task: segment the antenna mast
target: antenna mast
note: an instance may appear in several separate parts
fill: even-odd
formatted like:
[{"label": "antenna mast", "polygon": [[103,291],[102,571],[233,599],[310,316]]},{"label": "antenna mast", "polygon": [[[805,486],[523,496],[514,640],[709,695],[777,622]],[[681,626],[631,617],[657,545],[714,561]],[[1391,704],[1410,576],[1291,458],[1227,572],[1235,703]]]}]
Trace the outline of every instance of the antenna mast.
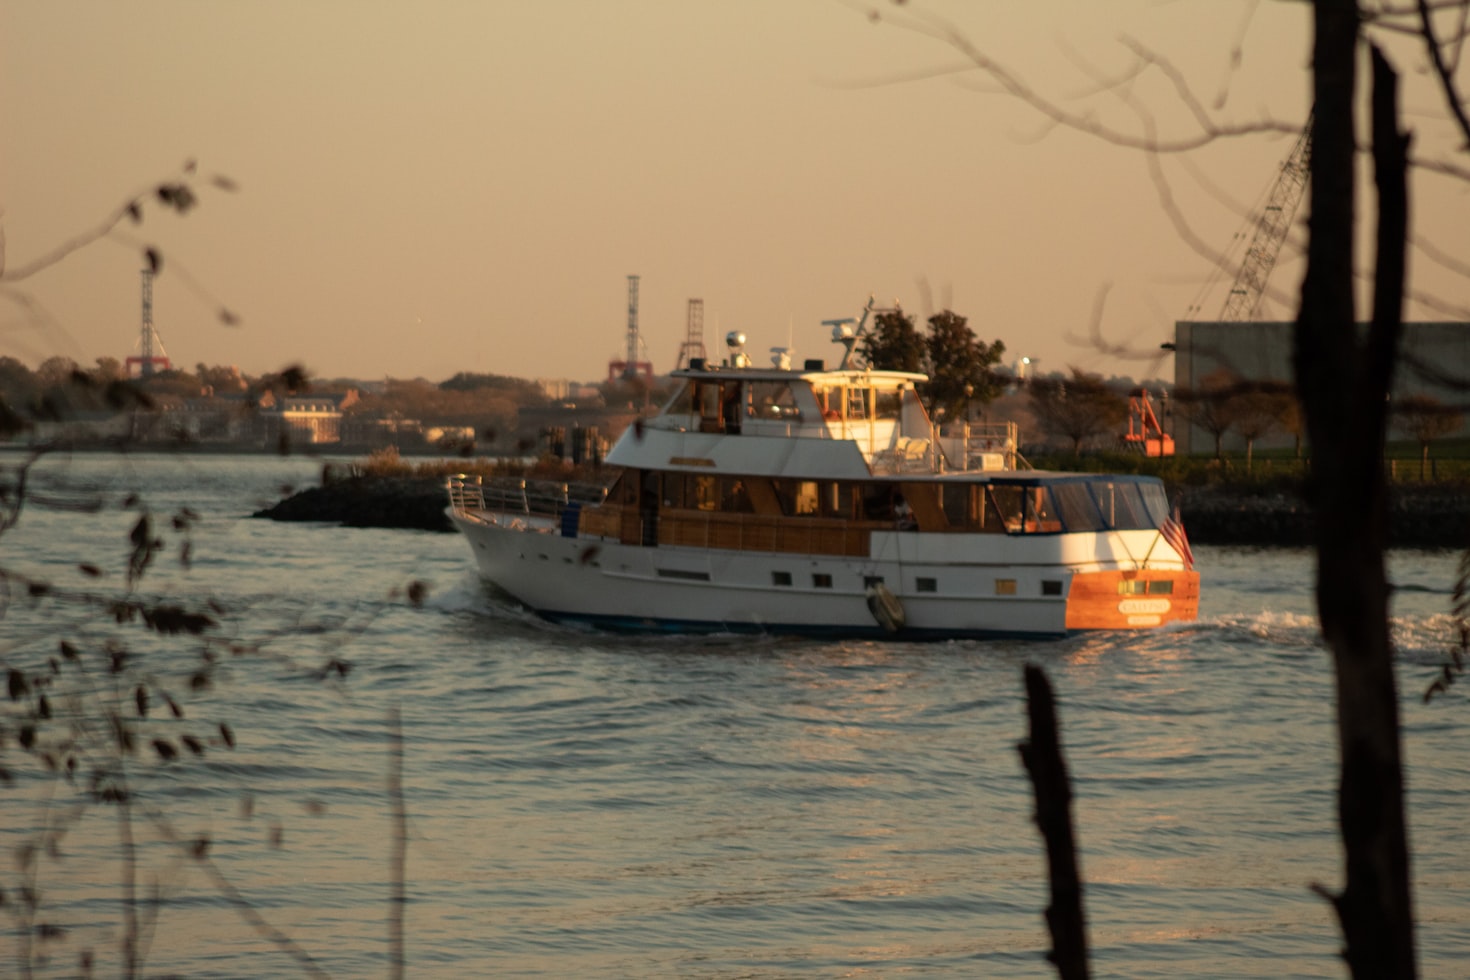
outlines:
[{"label": "antenna mast", "polygon": [[640,275],[628,275],[628,316],[626,336],[626,360],[613,360],[609,362],[609,381],[635,379],[641,374],[647,384],[651,385],[653,381],[653,371],[651,362],[638,360],[640,341],[638,323],[639,291]]},{"label": "antenna mast", "polygon": [[141,274],[142,287],[141,300],[141,322],[138,355],[126,358],[128,374],[135,377],[148,377],[157,370],[168,371],[171,364],[153,322],[152,307],[152,283],[154,272],[150,269],[142,269]]}]

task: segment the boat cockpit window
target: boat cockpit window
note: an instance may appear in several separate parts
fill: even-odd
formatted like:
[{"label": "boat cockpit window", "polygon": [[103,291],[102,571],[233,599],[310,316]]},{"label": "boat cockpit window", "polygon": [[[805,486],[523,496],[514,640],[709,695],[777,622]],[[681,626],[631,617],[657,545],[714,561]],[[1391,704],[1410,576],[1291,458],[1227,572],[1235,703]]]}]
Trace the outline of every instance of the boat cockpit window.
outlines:
[{"label": "boat cockpit window", "polygon": [[1051,485],[1051,491],[1064,527],[1069,531],[1096,531],[1105,528],[1103,517],[1089,490],[1087,482],[1079,481],[1071,481]]},{"label": "boat cockpit window", "polygon": [[846,396],[846,416],[849,421],[864,420],[868,417],[867,395],[868,389],[857,387],[845,388]]},{"label": "boat cockpit window", "polygon": [[1064,529],[1058,510],[1049,486],[1041,484],[992,483],[991,494],[1008,531],[1014,533],[1056,533]]},{"label": "boat cockpit window", "polygon": [[798,418],[800,414],[790,383],[783,381],[756,381],[751,383],[750,411],[753,418],[779,420],[786,420]]},{"label": "boat cockpit window", "polygon": [[1166,493],[1162,484],[1150,482],[1139,484],[1140,492],[1153,527],[1161,526],[1169,514],[1169,507]]},{"label": "boat cockpit window", "polygon": [[829,421],[841,419],[842,400],[841,389],[818,385],[814,385],[812,389],[815,400],[824,419]]},{"label": "boat cockpit window", "polygon": [[987,491],[987,486],[982,483],[970,483],[951,482],[943,484],[941,500],[946,519],[952,528],[989,533],[1002,533],[1006,530],[1005,523]]},{"label": "boat cockpit window", "polygon": [[995,484],[990,487],[990,496],[1006,530],[1017,533],[1023,530],[1024,508],[1023,487],[1012,484]]},{"label": "boat cockpit window", "polygon": [[900,418],[902,406],[902,390],[887,389],[875,391],[875,419],[896,419]]}]

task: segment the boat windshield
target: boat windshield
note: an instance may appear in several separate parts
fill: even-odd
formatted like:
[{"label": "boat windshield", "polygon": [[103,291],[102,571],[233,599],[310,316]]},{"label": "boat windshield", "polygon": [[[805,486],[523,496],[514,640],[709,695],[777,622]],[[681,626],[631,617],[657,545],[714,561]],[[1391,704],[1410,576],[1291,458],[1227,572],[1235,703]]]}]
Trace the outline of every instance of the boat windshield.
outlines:
[{"label": "boat windshield", "polygon": [[1157,528],[1168,514],[1167,500],[1162,484],[1155,480],[1105,477],[1048,482],[994,481],[991,485],[991,495],[1007,529],[1013,533],[1042,533],[1148,529]]}]

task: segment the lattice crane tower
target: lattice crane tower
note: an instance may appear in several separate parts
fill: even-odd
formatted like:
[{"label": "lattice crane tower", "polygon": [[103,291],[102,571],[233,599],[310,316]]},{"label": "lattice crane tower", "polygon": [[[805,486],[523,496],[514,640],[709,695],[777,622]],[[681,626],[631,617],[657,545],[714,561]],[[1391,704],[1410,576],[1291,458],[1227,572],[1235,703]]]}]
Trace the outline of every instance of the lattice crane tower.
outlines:
[{"label": "lattice crane tower", "polygon": [[681,345],[676,366],[676,370],[684,368],[695,358],[703,359],[707,357],[704,341],[704,314],[703,299],[691,298],[688,303],[686,338]]},{"label": "lattice crane tower", "polygon": [[626,355],[623,361],[614,360],[609,362],[609,381],[634,378],[641,374],[646,382],[651,385],[653,380],[653,370],[650,362],[638,359],[640,340],[638,321],[640,275],[628,275],[628,316],[626,336]]},{"label": "lattice crane tower", "polygon": [[1253,320],[1263,298],[1267,280],[1289,231],[1304,191],[1308,176],[1312,123],[1310,119],[1283,164],[1259,219],[1219,318],[1223,322],[1240,322]]},{"label": "lattice crane tower", "polygon": [[141,326],[137,355],[128,357],[125,362],[128,375],[138,377],[148,377],[157,370],[167,371],[172,366],[153,322],[152,309],[152,282],[154,274],[153,269],[142,269],[141,273],[142,285],[141,308]]}]

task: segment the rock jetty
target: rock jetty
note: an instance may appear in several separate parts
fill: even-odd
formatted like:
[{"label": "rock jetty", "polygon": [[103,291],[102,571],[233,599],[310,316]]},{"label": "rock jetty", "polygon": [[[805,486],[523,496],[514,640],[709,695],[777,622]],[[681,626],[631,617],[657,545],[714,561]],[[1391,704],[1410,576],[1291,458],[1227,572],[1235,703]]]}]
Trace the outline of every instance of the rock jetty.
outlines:
[{"label": "rock jetty", "polygon": [[269,507],[256,512],[253,516],[281,521],[327,522],[349,527],[402,528],[444,532],[453,530],[445,511],[448,502],[443,478],[434,477],[386,477],[358,476],[333,480],[323,485],[300,490]]}]

